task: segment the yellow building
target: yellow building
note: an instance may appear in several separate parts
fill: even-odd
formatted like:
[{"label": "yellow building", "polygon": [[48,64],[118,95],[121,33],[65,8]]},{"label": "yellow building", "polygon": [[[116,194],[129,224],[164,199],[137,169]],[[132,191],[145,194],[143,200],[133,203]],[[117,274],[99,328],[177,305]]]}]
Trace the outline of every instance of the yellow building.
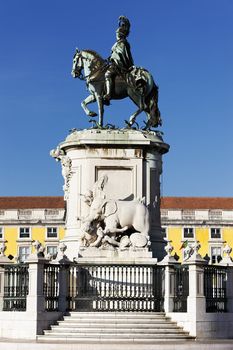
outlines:
[{"label": "yellow building", "polygon": [[38,240],[46,247],[46,253],[54,254],[56,253],[59,240],[64,237],[64,220],[65,212],[64,201],[62,197],[0,197],[0,242],[5,241],[7,246],[6,255],[12,258],[19,258],[20,261],[24,261],[28,257],[31,252],[33,240]]},{"label": "yellow building", "polygon": [[[174,250],[180,261],[184,259],[185,249],[180,249],[183,243],[187,241],[191,243],[197,240],[200,241],[201,246],[200,253],[203,257],[209,258],[211,263],[214,263],[223,256],[223,249],[226,241],[233,249],[233,198],[179,197],[163,197],[161,200],[161,220],[164,236],[167,240],[171,240]],[[65,214],[65,203],[62,197],[0,197],[0,242],[5,241],[7,247],[6,256],[18,257],[20,261],[24,261],[31,252],[32,240],[38,240],[46,247],[46,253],[55,254],[60,239],[64,238]]]},{"label": "yellow building", "polygon": [[184,260],[185,249],[180,249],[183,243],[187,241],[191,243],[197,240],[200,241],[201,247],[199,252],[202,256],[207,258],[212,263],[217,263],[223,256],[223,249],[226,243],[233,248],[233,198],[215,197],[163,197],[161,200],[161,222],[165,238],[172,241],[173,248],[180,261]]}]

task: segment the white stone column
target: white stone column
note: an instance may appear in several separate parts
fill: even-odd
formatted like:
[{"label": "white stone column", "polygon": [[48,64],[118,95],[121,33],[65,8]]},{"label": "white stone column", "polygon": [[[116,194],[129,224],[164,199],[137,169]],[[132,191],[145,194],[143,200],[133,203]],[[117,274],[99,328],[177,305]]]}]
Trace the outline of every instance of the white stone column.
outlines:
[{"label": "white stone column", "polygon": [[175,257],[171,255],[174,249],[172,245],[171,244],[172,241],[168,241],[166,246],[165,249],[166,253],[167,253],[163,260],[158,263],[158,265],[164,266],[165,270],[164,287],[164,310],[166,313],[171,312],[173,312],[174,308],[174,300],[175,280],[175,270],[174,265],[176,264],[180,264],[173,258]]},{"label": "white stone column", "polygon": [[223,250],[224,256],[223,258],[218,265],[221,266],[226,267],[227,273],[226,289],[227,305],[227,312],[233,312],[233,263],[232,259],[230,255],[232,251],[232,248],[227,244],[226,243]]},{"label": "white stone column", "polygon": [[12,261],[6,256],[5,255],[6,245],[6,241],[4,241],[0,246],[0,311],[2,311],[3,307],[4,289],[4,270],[5,272],[4,266],[12,264]]},{"label": "white stone column", "polygon": [[28,257],[30,258],[26,261],[29,265],[29,292],[27,298],[27,312],[30,312],[37,314],[45,311],[45,299],[43,291],[44,279],[44,264],[49,261],[45,259],[40,257]]},{"label": "white stone column", "polygon": [[189,319],[190,327],[190,335],[197,336],[199,335],[199,331],[202,329],[204,317],[206,313],[206,299],[204,293],[204,267],[208,262],[202,258],[198,252],[200,248],[199,242],[194,242],[196,243],[192,246],[193,252],[192,254],[184,263],[189,266],[189,295],[187,299],[187,310]]}]

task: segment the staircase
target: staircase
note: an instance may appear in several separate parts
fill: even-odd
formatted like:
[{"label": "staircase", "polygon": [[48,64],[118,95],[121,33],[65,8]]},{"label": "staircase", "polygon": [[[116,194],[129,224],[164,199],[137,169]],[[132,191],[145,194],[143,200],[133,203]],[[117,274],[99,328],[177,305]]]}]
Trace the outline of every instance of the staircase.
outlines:
[{"label": "staircase", "polygon": [[45,330],[44,335],[38,336],[37,340],[40,342],[72,342],[105,343],[109,342],[116,343],[134,342],[141,343],[153,343],[157,341],[185,341],[195,339],[182,329],[178,327],[176,323],[171,321],[164,313],[136,312],[72,312],[67,316],[65,316],[63,320],[58,322],[58,324],[51,326],[51,330]]}]

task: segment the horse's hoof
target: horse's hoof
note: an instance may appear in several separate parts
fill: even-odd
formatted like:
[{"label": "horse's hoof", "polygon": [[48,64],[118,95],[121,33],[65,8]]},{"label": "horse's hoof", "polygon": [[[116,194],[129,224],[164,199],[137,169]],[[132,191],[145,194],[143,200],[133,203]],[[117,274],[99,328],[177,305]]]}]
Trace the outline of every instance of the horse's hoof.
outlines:
[{"label": "horse's hoof", "polygon": [[98,114],[94,112],[90,112],[89,114],[88,112],[88,117],[96,117],[97,115]]},{"label": "horse's hoof", "polygon": [[126,126],[127,124],[127,128],[131,128],[132,126],[132,124],[126,120],[125,121]]}]

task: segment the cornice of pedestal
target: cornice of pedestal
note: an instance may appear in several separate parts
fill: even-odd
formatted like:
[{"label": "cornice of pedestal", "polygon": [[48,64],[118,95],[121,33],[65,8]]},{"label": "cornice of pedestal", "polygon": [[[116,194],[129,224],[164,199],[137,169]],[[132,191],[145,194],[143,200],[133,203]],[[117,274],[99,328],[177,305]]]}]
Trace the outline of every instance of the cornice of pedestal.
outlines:
[{"label": "cornice of pedestal", "polygon": [[72,147],[106,147],[106,146],[111,148],[116,147],[124,147],[137,148],[135,147],[147,148],[148,147],[157,148],[161,154],[167,153],[169,149],[169,144],[164,143],[161,132],[157,131],[149,131],[126,129],[86,129],[82,130],[76,130],[74,131],[66,137],[65,141],[60,143],[59,148],[65,150]]}]

